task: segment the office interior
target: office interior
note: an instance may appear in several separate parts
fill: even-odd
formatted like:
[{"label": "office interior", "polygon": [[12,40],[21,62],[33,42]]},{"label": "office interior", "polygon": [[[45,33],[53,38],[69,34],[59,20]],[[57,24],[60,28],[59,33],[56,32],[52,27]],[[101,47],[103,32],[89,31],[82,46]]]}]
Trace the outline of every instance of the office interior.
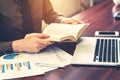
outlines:
[{"label": "office interior", "polygon": [[[55,11],[63,13],[65,17],[70,17],[74,15],[87,9],[94,6],[94,5],[98,4],[103,1],[105,0],[50,0],[53,6]],[[43,30],[47,25],[43,20],[43,25],[42,23],[43,26]]]},{"label": "office interior", "polygon": [[[120,23],[119,21],[113,22],[114,18],[111,12],[112,12],[112,8],[114,7],[114,3],[110,4],[107,5],[107,3],[110,3],[114,0],[50,0],[53,6],[55,11],[60,12],[64,14],[64,16],[69,17],[73,17],[73,18],[82,20],[86,22],[90,22],[91,23],[89,28],[88,29],[84,35],[83,33],[83,37],[95,37],[94,35],[95,31],[100,30],[108,30],[106,31],[119,30],[120,28]],[[120,80],[120,75],[119,77],[120,72],[120,68],[118,67],[104,67],[84,66],[76,66],[68,65],[63,68],[54,69],[50,71],[43,73],[45,74],[33,76],[28,77],[24,77],[16,79],[10,79],[13,80]],[[43,23],[43,30],[47,25],[44,21]],[[102,6],[105,5],[107,6],[107,9],[106,9]],[[90,17],[88,17],[89,15],[87,15],[88,13],[90,14]],[[91,14],[94,13],[96,14]],[[108,13],[110,14],[105,14]],[[69,47],[71,46],[66,46]],[[52,60],[51,62],[53,63]],[[27,63],[29,63],[28,61]],[[37,72],[39,72],[38,70]],[[103,4],[100,4],[101,3]],[[105,11],[102,11],[103,10]],[[85,12],[86,11],[88,12]]]}]

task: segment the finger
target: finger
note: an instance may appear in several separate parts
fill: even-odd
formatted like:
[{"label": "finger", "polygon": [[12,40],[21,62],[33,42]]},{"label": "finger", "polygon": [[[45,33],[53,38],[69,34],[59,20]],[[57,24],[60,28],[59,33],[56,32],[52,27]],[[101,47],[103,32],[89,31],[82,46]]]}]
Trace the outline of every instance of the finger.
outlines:
[{"label": "finger", "polygon": [[79,24],[84,23],[84,22],[77,19],[75,19],[71,18],[71,24]]},{"label": "finger", "polygon": [[[39,51],[47,47],[48,45],[45,45],[43,44],[39,46]],[[50,45],[50,44],[49,45]]]},{"label": "finger", "polygon": [[85,22],[75,19],[73,19],[73,22],[76,22],[78,24],[83,23]]},{"label": "finger", "polygon": [[38,44],[46,45],[50,45],[54,43],[55,42],[52,42],[46,39],[42,39],[38,38],[38,40],[36,40]]},{"label": "finger", "polygon": [[25,38],[30,37],[32,37],[39,34],[40,33],[29,33],[31,34],[27,34],[26,33]]},{"label": "finger", "polygon": [[73,20],[69,19],[65,20],[61,22],[67,24],[72,24],[73,22]]},{"label": "finger", "polygon": [[26,38],[33,37],[44,38],[42,39],[47,38],[50,36],[42,33],[30,33],[32,34],[28,34],[24,37]]},{"label": "finger", "polygon": [[66,18],[62,20],[61,23],[70,24],[79,24],[84,22],[77,19],[71,18]]},{"label": "finger", "polygon": [[43,39],[50,37],[49,36],[49,35],[41,33],[41,34],[35,36],[40,38]]}]

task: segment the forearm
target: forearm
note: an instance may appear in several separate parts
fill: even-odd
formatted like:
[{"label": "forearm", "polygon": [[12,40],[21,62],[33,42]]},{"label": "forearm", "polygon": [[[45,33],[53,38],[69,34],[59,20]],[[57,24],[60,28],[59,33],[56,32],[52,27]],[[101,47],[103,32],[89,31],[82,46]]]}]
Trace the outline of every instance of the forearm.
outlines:
[{"label": "forearm", "polygon": [[0,55],[3,55],[4,54],[13,52],[12,46],[12,42],[11,41],[9,42],[0,42]]},{"label": "forearm", "polygon": [[57,23],[61,23],[60,22],[64,17],[62,13],[57,13],[59,12],[54,11],[53,6],[52,6],[50,1],[49,0],[45,0],[43,5],[43,9],[44,8],[42,12],[43,12],[43,18],[45,22],[49,24],[49,23],[53,23],[53,22]]}]

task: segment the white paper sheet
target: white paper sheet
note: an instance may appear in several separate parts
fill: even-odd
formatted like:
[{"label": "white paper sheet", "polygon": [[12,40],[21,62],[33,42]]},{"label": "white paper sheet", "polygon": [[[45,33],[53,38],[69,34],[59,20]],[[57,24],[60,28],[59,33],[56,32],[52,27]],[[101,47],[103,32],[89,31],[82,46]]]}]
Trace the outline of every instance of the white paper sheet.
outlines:
[{"label": "white paper sheet", "polygon": [[53,70],[59,67],[63,67],[69,64],[71,64],[71,62],[72,56],[64,51],[56,47],[52,46],[50,46],[39,53],[35,53],[31,54],[27,53],[19,53],[7,54],[0,57],[0,79],[9,79],[23,77],[38,75],[44,74],[44,73],[48,71]]}]

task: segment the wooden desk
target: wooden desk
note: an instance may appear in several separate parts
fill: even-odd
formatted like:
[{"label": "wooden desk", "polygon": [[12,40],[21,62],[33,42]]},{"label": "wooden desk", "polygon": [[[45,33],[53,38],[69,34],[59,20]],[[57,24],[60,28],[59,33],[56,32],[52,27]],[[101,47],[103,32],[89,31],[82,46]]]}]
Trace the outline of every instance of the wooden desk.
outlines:
[{"label": "wooden desk", "polygon": [[[43,75],[36,76],[24,78],[16,79],[14,80],[120,80],[120,69],[116,68],[100,67],[90,67],[80,66],[74,67],[76,66],[69,65],[62,69],[58,69],[48,72]],[[109,31],[115,30],[120,31],[120,21],[115,21],[113,17],[113,9],[114,3],[113,5],[112,0],[105,0],[105,1],[85,11],[74,16],[73,17],[77,19],[83,20],[83,21],[91,23],[89,27],[83,35],[84,36],[94,36],[95,31],[99,30],[100,31],[104,31],[102,30],[106,31],[111,30]]]},{"label": "wooden desk", "polygon": [[[95,31],[113,31],[115,30],[120,31],[120,21],[115,21],[114,17],[113,16],[113,12],[114,12],[119,9],[115,9],[114,2],[113,4],[112,0],[105,0],[105,1],[99,4],[98,4],[95,6],[85,11],[74,16],[72,17],[80,20],[81,20],[85,22],[87,22],[91,24],[90,26],[85,33],[85,34],[82,35],[85,36],[94,36]],[[120,7],[119,10],[120,12]]]}]

